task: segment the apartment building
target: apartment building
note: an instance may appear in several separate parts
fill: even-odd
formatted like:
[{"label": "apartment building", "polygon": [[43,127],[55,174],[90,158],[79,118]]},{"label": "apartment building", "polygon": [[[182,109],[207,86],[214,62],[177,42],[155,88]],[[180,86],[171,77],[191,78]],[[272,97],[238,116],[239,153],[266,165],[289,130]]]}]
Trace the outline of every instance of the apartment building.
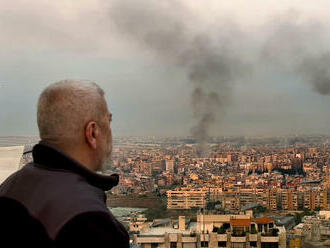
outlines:
[{"label": "apartment building", "polygon": [[267,208],[272,211],[277,210],[278,206],[278,200],[277,189],[270,189],[266,191],[267,201]]},{"label": "apartment building", "polygon": [[274,219],[265,217],[255,219],[248,215],[207,215],[199,214],[197,217],[197,223],[187,221],[184,216],[180,216],[178,221],[173,223],[167,221],[162,225],[151,225],[149,230],[144,231],[134,235],[133,243],[142,248],[247,248],[251,247],[260,248],[286,248],[286,232],[284,227],[275,226]]},{"label": "apartment building", "polygon": [[188,191],[170,190],[168,191],[167,192],[167,208],[170,209],[178,209],[205,208],[207,203],[207,192],[205,191],[190,190]]},{"label": "apartment building", "polygon": [[219,189],[215,191],[207,188],[202,188],[199,190],[191,190],[183,188],[184,189],[173,191],[167,191],[168,201],[168,209],[189,209],[194,207],[199,208],[204,208],[208,201],[220,201],[223,209],[230,210],[239,210],[248,205],[254,203],[258,203],[263,206],[272,211],[281,210],[293,211],[305,209],[309,209],[313,211],[318,208],[323,209],[328,209],[330,200],[330,191],[325,189],[308,189],[301,191],[290,189],[270,188],[272,189],[258,189],[246,188],[230,191],[222,191]]},{"label": "apartment building", "polygon": [[284,189],[280,192],[281,202],[281,209],[289,211],[298,210],[299,205],[298,204],[298,194],[291,189]]}]

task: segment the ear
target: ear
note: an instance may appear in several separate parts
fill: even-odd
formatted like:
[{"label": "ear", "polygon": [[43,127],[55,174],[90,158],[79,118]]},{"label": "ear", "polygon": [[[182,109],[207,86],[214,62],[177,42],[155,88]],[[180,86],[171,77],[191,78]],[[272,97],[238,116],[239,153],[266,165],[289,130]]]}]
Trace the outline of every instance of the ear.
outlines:
[{"label": "ear", "polygon": [[97,138],[99,135],[99,129],[96,123],[97,122],[92,121],[88,123],[85,129],[85,136],[86,142],[91,148],[96,149],[97,147]]}]

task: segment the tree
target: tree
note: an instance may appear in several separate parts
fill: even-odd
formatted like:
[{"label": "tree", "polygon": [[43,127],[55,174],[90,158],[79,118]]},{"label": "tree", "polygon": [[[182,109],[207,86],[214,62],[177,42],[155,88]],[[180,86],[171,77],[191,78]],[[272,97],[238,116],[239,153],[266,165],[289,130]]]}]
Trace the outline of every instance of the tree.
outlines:
[{"label": "tree", "polygon": [[259,205],[260,206],[258,206],[255,208],[253,210],[254,215],[259,215],[261,213],[267,212],[267,208],[264,207]]},{"label": "tree", "polygon": [[214,210],[215,208],[216,202],[208,202],[206,208],[208,210]]},{"label": "tree", "polygon": [[254,224],[253,226],[252,224],[251,228],[251,232],[249,233],[253,234],[257,234],[257,231]]},{"label": "tree", "polygon": [[223,224],[219,229],[218,227],[217,233],[220,234],[225,234],[226,232],[226,230]]}]

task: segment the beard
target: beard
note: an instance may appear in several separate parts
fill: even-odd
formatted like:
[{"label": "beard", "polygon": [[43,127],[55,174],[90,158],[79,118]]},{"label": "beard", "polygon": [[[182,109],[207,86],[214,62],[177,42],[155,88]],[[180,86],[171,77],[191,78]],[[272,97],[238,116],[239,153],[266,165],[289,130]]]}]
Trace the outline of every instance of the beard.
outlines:
[{"label": "beard", "polygon": [[111,149],[107,149],[107,150],[102,152],[102,159],[100,159],[100,163],[98,171],[104,173],[105,173],[112,168],[113,163],[112,162],[111,153]]}]

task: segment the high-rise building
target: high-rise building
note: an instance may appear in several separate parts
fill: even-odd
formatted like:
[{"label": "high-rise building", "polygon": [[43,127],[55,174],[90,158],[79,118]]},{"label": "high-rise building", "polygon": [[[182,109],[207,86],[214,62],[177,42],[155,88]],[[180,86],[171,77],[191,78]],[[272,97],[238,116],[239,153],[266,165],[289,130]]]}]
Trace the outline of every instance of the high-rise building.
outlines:
[{"label": "high-rise building", "polygon": [[174,172],[175,168],[175,161],[173,160],[166,160],[165,164],[166,162],[166,171],[169,172]]}]

